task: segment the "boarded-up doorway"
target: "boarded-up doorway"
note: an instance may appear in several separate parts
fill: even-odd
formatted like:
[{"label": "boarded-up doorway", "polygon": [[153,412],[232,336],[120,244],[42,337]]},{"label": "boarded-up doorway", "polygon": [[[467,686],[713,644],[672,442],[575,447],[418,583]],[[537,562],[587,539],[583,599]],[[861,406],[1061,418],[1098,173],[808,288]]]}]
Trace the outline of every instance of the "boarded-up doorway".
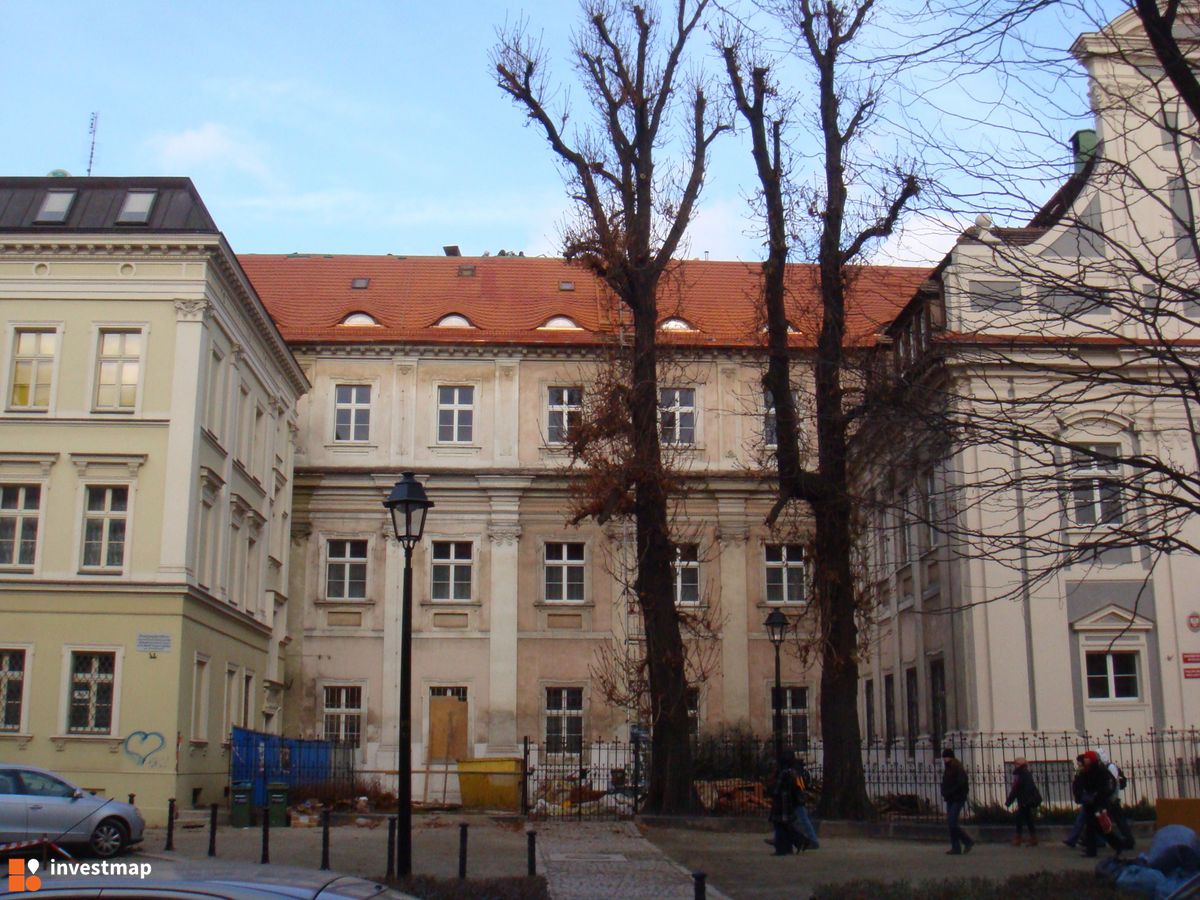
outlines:
[{"label": "boarded-up doorway", "polygon": [[452,764],[458,760],[470,758],[468,735],[469,729],[467,687],[431,687],[429,703],[429,739],[427,743],[427,764]]}]

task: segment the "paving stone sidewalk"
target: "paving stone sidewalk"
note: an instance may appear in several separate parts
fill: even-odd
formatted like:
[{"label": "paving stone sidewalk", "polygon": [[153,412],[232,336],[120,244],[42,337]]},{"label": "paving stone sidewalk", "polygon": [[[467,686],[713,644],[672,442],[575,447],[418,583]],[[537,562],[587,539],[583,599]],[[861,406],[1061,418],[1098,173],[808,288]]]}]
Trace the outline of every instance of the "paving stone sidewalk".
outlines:
[{"label": "paving stone sidewalk", "polygon": [[[545,875],[551,895],[556,900],[592,900],[599,897],[611,897],[632,900],[639,898],[673,898],[691,900],[695,895],[694,881],[689,871],[669,858],[642,835],[636,826],[631,822],[571,823],[539,822],[535,826],[537,833],[539,871]],[[709,884],[707,896],[716,900],[727,900],[726,896]]]}]

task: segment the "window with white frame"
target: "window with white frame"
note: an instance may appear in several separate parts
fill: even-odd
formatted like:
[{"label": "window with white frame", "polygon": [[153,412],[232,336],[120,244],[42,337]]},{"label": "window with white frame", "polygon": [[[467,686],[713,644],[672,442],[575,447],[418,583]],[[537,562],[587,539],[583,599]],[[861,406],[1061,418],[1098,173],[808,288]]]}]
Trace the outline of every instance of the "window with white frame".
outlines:
[{"label": "window with white frame", "polygon": [[108,734],[112,732],[116,669],[116,652],[72,651],[70,655],[70,675],[67,731],[71,734]]},{"label": "window with white frame", "polygon": [[781,687],[780,706],[782,717],[782,731],[785,744],[794,750],[807,752],[809,737],[809,721],[808,688],[804,686],[785,686]]},{"label": "window with white frame", "polygon": [[582,749],[583,721],[583,689],[579,687],[546,687],[545,729],[546,753],[571,754],[580,754]]},{"label": "window with white frame", "polygon": [[690,687],[686,689],[685,700],[687,706],[688,720],[688,733],[692,741],[698,741],[700,730],[700,689],[696,687]]},{"label": "window with white frame", "polygon": [[57,339],[54,329],[22,329],[14,332],[13,356],[8,403],[10,409],[24,411],[46,411],[50,404]]},{"label": "window with white frame", "polygon": [[82,568],[86,570],[119,570],[124,566],[128,509],[128,486],[88,485],[86,489],[82,554]]},{"label": "window with white frame", "polygon": [[573,431],[577,429],[582,420],[583,388],[576,386],[570,387],[548,387],[547,424],[547,443],[555,445],[561,445],[567,443]]},{"label": "window with white frame", "polygon": [[219,439],[223,436],[224,426],[223,421],[224,417],[225,399],[226,367],[224,363],[224,357],[218,349],[213,349],[210,355],[207,388],[207,406],[205,418],[209,431]]},{"label": "window with white frame", "polygon": [[323,691],[323,739],[333,741],[356,748],[360,746],[364,711],[362,701],[362,685],[325,685]]},{"label": "window with white frame", "polygon": [[675,603],[682,605],[694,605],[700,602],[698,544],[680,544],[675,546],[675,557],[673,565]]},{"label": "window with white frame", "polygon": [[585,574],[584,543],[550,542],[545,545],[545,567],[544,571],[545,597],[546,602],[582,602],[585,598]]},{"label": "window with white frame", "polygon": [[437,439],[438,443],[470,443],[473,438],[473,404],[474,388],[470,386],[443,385],[438,387],[438,422]]},{"label": "window with white frame", "polygon": [[766,446],[773,447],[777,445],[777,415],[774,397],[770,389],[764,389],[763,396],[764,411],[763,416],[763,441]]},{"label": "window with white frame", "polygon": [[1087,526],[1100,524],[1115,525],[1123,521],[1122,495],[1119,465],[1113,457],[1119,452],[1119,446],[1114,444],[1089,444],[1075,446],[1071,452],[1070,483],[1072,520],[1076,525]]},{"label": "window with white frame", "polygon": [[191,741],[202,742],[207,740],[209,696],[209,658],[197,655],[194,660],[191,727]]},{"label": "window with white frame", "polygon": [[432,566],[431,599],[437,601],[470,601],[472,597],[472,558],[473,544],[468,541],[433,541],[432,546]]},{"label": "window with white frame", "polygon": [[696,408],[695,403],[695,388],[665,388],[660,390],[659,409],[660,437],[664,444],[679,445],[691,445],[695,443]]},{"label": "window with white frame", "polygon": [[367,442],[370,437],[371,389],[369,385],[348,385],[340,384],[335,386],[334,417],[334,442]]},{"label": "window with white frame", "polygon": [[766,602],[770,604],[798,604],[805,602],[805,592],[808,580],[806,560],[803,546],[798,544],[767,544],[764,548],[766,575]]},{"label": "window with white frame", "polygon": [[37,485],[0,485],[0,569],[33,569],[36,557],[41,491],[41,487]]},{"label": "window with white frame", "polygon": [[122,329],[103,329],[99,332],[93,409],[102,412],[133,412],[136,407],[144,336],[140,330]]},{"label": "window with white frame", "polygon": [[26,653],[25,649],[4,648],[0,647],[0,732],[19,732],[21,728],[26,684]]},{"label": "window with white frame", "polygon": [[366,598],[368,541],[337,539],[327,541],[326,584],[326,599],[361,600]]},{"label": "window with white frame", "polygon": [[1086,652],[1085,657],[1087,688],[1087,696],[1089,700],[1137,700],[1140,695],[1139,690],[1138,653],[1134,651],[1112,651],[1110,652]]},{"label": "window with white frame", "polygon": [[932,471],[925,475],[923,496],[925,521],[924,525],[926,549],[935,549],[940,545],[941,539],[942,508],[938,480],[936,473]]}]

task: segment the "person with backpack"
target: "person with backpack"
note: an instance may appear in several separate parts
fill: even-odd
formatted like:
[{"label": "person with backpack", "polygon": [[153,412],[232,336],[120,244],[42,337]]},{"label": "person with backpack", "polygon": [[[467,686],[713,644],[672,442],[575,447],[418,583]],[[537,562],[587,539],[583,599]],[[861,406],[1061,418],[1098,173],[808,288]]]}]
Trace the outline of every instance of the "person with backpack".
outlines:
[{"label": "person with backpack", "polygon": [[1121,803],[1122,791],[1127,787],[1127,779],[1120,767],[1110,759],[1107,748],[1099,746],[1097,753],[1102,764],[1106,766],[1116,783],[1116,789],[1113,795],[1110,808],[1111,815],[1115,826],[1119,833],[1125,850],[1132,850],[1136,844],[1128,817],[1125,813]]},{"label": "person with backpack", "polygon": [[957,855],[969,853],[973,848],[974,842],[959,825],[959,819],[964,808],[969,794],[969,777],[963,765],[955,756],[954,751],[950,748],[945,748],[942,752],[944,767],[941,791],[947,807],[947,817],[951,846],[948,855]]},{"label": "person with backpack", "polygon": [[1015,802],[1017,806],[1016,817],[1016,834],[1013,839],[1013,845],[1019,847],[1023,844],[1022,830],[1027,826],[1029,834],[1028,846],[1032,847],[1038,844],[1034,822],[1034,816],[1043,799],[1033,777],[1027,760],[1023,757],[1016,757],[1013,762],[1013,771],[1010,790],[1007,797],[1005,805],[1010,806]]},{"label": "person with backpack", "polygon": [[1080,797],[1085,816],[1084,845],[1085,849],[1084,856],[1096,857],[1099,840],[1104,839],[1118,855],[1124,847],[1112,821],[1111,806],[1113,796],[1117,789],[1117,782],[1107,767],[1101,763],[1099,755],[1096,751],[1089,750],[1083,754],[1083,769],[1080,775]]},{"label": "person with backpack", "polygon": [[811,842],[801,829],[799,819],[802,810],[810,832],[812,828],[804,805],[803,790],[804,785],[796,770],[796,757],[792,750],[784,750],[779,759],[779,767],[773,791],[769,819],[774,826],[774,838],[765,841],[775,847],[775,856],[790,855],[794,849],[804,851]]}]

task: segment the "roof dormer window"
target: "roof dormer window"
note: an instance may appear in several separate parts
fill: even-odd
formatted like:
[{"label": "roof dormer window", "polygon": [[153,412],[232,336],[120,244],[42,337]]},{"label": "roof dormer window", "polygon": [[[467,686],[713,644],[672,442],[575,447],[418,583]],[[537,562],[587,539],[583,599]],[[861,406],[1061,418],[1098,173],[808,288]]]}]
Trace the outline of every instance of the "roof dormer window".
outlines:
[{"label": "roof dormer window", "polygon": [[582,330],[580,326],[571,318],[565,315],[555,315],[545,322],[540,328],[544,330]]},{"label": "roof dormer window", "polygon": [[127,192],[117,219],[117,224],[147,224],[157,191],[155,190],[132,189]]},{"label": "roof dormer window", "polygon": [[61,223],[65,221],[76,194],[75,189],[51,189],[46,193],[38,213],[35,219],[35,223]]},{"label": "roof dormer window", "polygon": [[357,290],[366,289],[369,287],[370,281],[370,277],[356,277],[352,279],[351,285],[351,289]]},{"label": "roof dormer window", "polygon": [[347,326],[374,326],[378,324],[376,320],[369,314],[362,312],[355,312],[348,315],[343,319],[341,324]]},{"label": "roof dormer window", "polygon": [[660,326],[660,330],[671,331],[692,331],[697,330],[689,322],[682,318],[678,317],[672,317],[663,321]]},{"label": "roof dormer window", "polygon": [[460,314],[449,314],[439,319],[435,327],[446,328],[473,328],[472,323],[464,316]]}]

